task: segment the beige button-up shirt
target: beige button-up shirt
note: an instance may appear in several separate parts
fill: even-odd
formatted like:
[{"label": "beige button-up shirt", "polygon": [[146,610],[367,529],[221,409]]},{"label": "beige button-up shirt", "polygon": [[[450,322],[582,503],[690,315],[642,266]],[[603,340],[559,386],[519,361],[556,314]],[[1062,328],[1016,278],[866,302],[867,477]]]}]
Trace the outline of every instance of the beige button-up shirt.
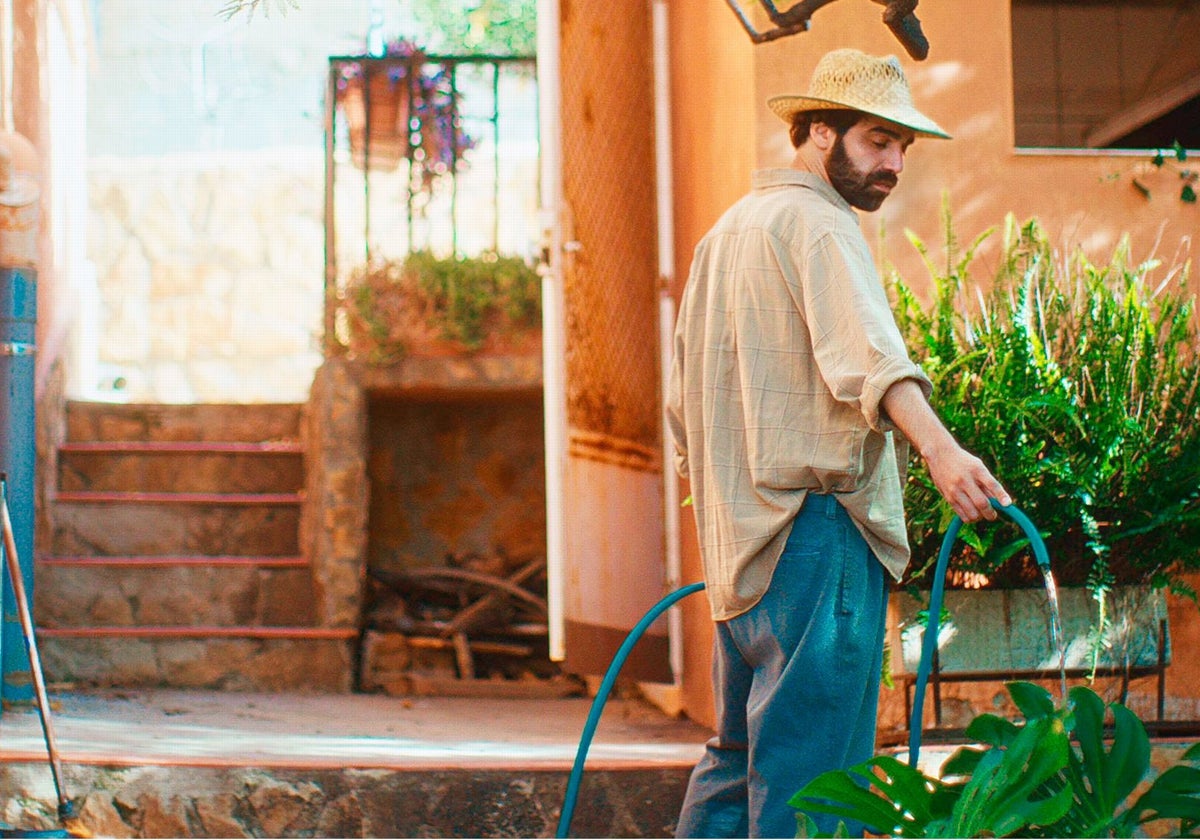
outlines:
[{"label": "beige button-up shirt", "polygon": [[835,189],[819,176],[790,168],[755,172],[752,192],[730,208],[697,246],[676,325],[667,412],[679,473],[690,479],[712,618],[726,620],[751,608],[766,591],[796,515],[809,491],[836,494],[880,562],[898,579],[909,560],[902,494],[909,445],[881,411],[880,399],[897,380],[915,379],[928,396],[933,386],[909,357],[855,213]]}]

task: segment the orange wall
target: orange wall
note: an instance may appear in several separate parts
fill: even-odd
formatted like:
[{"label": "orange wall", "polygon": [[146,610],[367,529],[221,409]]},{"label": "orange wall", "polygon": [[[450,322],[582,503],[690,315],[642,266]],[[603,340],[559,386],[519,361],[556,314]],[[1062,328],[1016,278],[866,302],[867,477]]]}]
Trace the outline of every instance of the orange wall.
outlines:
[{"label": "orange wall", "polygon": [[[684,285],[695,244],[725,209],[748,190],[755,163],[755,117],[753,52],[736,19],[722,0],[682,0],[669,6],[673,157],[676,295]],[[684,601],[684,668],[682,706],[688,717],[711,726],[713,718],[710,672],[712,628],[706,601],[698,595]],[[694,520],[688,508],[682,517],[683,582],[693,582],[702,579]],[[685,481],[680,498],[685,498],[688,492]]]},{"label": "orange wall", "polygon": [[[905,279],[920,286],[927,274],[919,257],[903,235],[906,228],[914,231],[937,253],[943,242],[940,220],[943,194],[948,196],[959,241],[968,241],[987,228],[999,225],[1010,211],[1020,220],[1037,215],[1052,238],[1064,247],[1084,246],[1095,259],[1105,259],[1124,232],[1130,233],[1135,259],[1147,258],[1159,241],[1158,254],[1170,260],[1184,239],[1200,232],[1200,207],[1179,202],[1176,174],[1148,173],[1155,197],[1148,201],[1131,186],[1132,171],[1147,168],[1148,156],[1140,153],[1018,153],[1013,148],[1010,0],[974,0],[970,3],[922,3],[917,10],[932,49],[924,62],[911,60],[880,19],[880,8],[846,0],[817,11],[810,32],[755,47],[755,111],[758,128],[757,158],[759,166],[787,164],[792,152],[781,123],[762,103],[773,94],[805,90],[816,62],[828,50],[849,45],[876,54],[897,54],[905,67],[918,105],[955,137],[952,141],[922,140],[913,146],[897,191],[878,213],[863,216],[864,231],[877,254],[895,263]],[[989,277],[985,261],[977,276]]]},{"label": "orange wall", "polygon": [[[903,233],[911,228],[937,254],[943,242],[940,218],[943,195],[949,200],[959,241],[968,242],[1011,212],[1020,220],[1036,215],[1050,235],[1065,247],[1084,246],[1095,259],[1105,258],[1123,233],[1130,233],[1135,260],[1156,254],[1172,260],[1200,229],[1200,207],[1179,203],[1174,176],[1145,176],[1157,190],[1148,202],[1129,184],[1132,171],[1146,168],[1146,155],[1090,153],[1032,154],[1013,150],[1009,0],[974,0],[970,3],[925,3],[917,9],[932,48],[925,62],[912,61],[880,20],[880,6],[852,0],[833,4],[816,12],[809,32],[753,46],[724,0],[677,0],[670,4],[677,292],[686,277],[694,245],[723,210],[747,190],[752,168],[787,164],[793,154],[783,125],[764,105],[769,95],[805,91],[815,63],[828,50],[845,46],[901,57],[919,105],[955,137],[951,141],[922,140],[912,148],[899,187],[880,212],[863,216],[864,231],[878,258],[894,263],[903,277],[920,290],[928,272]],[[701,598],[685,602],[685,674],[682,699],[685,712],[696,721],[712,725],[710,676],[711,623]],[[683,521],[684,581],[700,579],[694,521],[686,514]],[[1200,696],[1200,675],[1180,672],[1178,655],[1167,682],[1172,696]],[[1172,610],[1173,633],[1195,636],[1196,610],[1189,604]],[[976,277],[989,277],[987,247],[981,251]]]}]

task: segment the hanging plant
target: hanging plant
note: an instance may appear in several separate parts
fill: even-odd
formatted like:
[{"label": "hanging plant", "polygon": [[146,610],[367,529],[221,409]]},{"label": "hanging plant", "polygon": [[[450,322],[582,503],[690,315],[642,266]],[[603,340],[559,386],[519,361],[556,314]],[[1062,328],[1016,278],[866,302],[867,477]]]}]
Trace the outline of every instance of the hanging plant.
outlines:
[{"label": "hanging plant", "polygon": [[464,131],[458,110],[459,95],[453,83],[451,65],[430,59],[419,47],[404,38],[386,42],[383,56],[360,55],[337,61],[337,101],[348,123],[352,162],[360,168],[396,170],[403,160],[408,162],[414,189],[429,193],[437,179],[465,165],[464,154],[476,145],[476,141]]}]

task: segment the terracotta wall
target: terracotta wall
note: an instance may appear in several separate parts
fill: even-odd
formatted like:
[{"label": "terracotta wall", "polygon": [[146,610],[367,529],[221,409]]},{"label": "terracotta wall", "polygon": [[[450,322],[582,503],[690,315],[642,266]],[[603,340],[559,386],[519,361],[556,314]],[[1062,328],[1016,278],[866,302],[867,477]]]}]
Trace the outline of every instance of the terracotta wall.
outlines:
[{"label": "terracotta wall", "polygon": [[948,197],[959,239],[968,241],[986,228],[1000,224],[1010,211],[1020,220],[1037,215],[1051,236],[1065,247],[1083,246],[1097,258],[1105,258],[1124,232],[1130,233],[1135,257],[1146,257],[1156,248],[1165,259],[1176,254],[1182,241],[1200,231],[1200,207],[1179,203],[1173,173],[1142,173],[1155,192],[1148,202],[1131,184],[1132,173],[1146,168],[1147,155],[1140,153],[1064,152],[1039,154],[1013,149],[1010,0],[978,0],[969,4],[924,3],[917,9],[932,47],[925,62],[913,62],[878,18],[880,10],[847,0],[824,8],[814,15],[811,32],[754,47],[754,95],[758,165],[787,164],[792,151],[780,123],[762,102],[775,93],[804,90],[816,62],[827,50],[847,45],[878,54],[900,55],[919,105],[954,136],[953,141],[921,140],[911,149],[899,188],[879,212],[863,217],[868,241],[912,283],[927,276],[918,255],[904,237],[905,228],[914,230],[928,245],[940,247],[942,241],[940,213],[943,194]]},{"label": "terracotta wall", "polygon": [[[752,168],[787,164],[793,154],[783,126],[764,104],[771,94],[805,91],[815,63],[829,49],[845,46],[901,57],[919,104],[956,138],[950,141],[921,140],[911,150],[899,187],[880,212],[863,216],[864,230],[879,259],[893,262],[903,277],[919,289],[926,288],[927,270],[903,233],[910,228],[934,249],[942,246],[941,208],[944,195],[949,202],[960,242],[1002,222],[1008,212],[1023,220],[1034,215],[1063,247],[1084,246],[1095,258],[1104,259],[1125,232],[1131,236],[1135,259],[1157,253],[1168,260],[1185,251],[1190,237],[1200,231],[1200,208],[1178,202],[1174,176],[1147,174],[1146,155],[1138,153],[1032,153],[1013,149],[1010,0],[923,4],[917,9],[932,47],[927,61],[913,62],[881,21],[879,6],[847,0],[818,10],[809,32],[753,46],[724,0],[693,0],[671,3],[671,32],[677,288],[683,287],[694,245],[720,213],[747,189]],[[712,724],[709,666],[711,627],[700,598],[685,605],[685,675],[682,707],[695,720]],[[1177,655],[1168,678],[1169,694],[1190,708],[1200,694],[1200,669]],[[700,573],[693,520],[683,517],[684,580],[697,580]],[[1200,623],[1193,605],[1174,603],[1171,616],[1177,640],[1192,639]],[[1153,200],[1146,200],[1129,182],[1136,171],[1155,188]],[[989,248],[980,254],[979,277],[988,276]]]},{"label": "terracotta wall", "polygon": [[[676,293],[683,288],[695,244],[723,211],[749,188],[750,174],[755,165],[754,52],[723,0],[689,0],[670,3],[670,29],[673,171],[675,217]],[[710,673],[712,630],[707,604],[701,595],[683,601],[684,639],[683,710],[693,719],[711,726],[713,718]],[[702,578],[696,541],[696,527],[689,509],[685,509],[682,521],[683,582],[693,582]],[[688,495],[685,481],[680,498]]]}]

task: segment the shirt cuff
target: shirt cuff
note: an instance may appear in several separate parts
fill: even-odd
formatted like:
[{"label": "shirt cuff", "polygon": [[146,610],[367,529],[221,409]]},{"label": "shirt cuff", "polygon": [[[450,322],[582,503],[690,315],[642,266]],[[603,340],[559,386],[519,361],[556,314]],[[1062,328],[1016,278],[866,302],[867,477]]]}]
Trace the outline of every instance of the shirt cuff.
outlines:
[{"label": "shirt cuff", "polygon": [[921,389],[925,398],[929,399],[933,389],[932,382],[920,367],[906,358],[886,357],[878,362],[868,374],[864,386],[861,404],[864,417],[871,428],[879,433],[894,431],[896,427],[881,409],[881,402],[888,389],[898,381],[909,379],[916,381]]}]

